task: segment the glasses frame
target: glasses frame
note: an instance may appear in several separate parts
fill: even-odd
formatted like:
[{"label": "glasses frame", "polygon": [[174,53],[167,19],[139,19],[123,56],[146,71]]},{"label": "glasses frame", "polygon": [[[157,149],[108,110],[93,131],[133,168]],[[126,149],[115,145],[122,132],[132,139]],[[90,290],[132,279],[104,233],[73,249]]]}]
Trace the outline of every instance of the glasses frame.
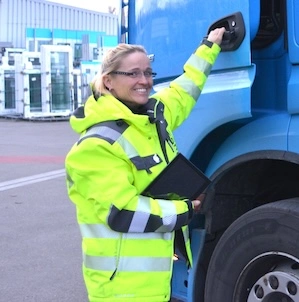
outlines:
[{"label": "glasses frame", "polygon": [[127,76],[131,78],[140,78],[142,74],[147,78],[154,78],[157,74],[157,73],[150,71],[134,71],[130,72],[120,71],[113,71],[109,73],[111,74],[122,75]]}]

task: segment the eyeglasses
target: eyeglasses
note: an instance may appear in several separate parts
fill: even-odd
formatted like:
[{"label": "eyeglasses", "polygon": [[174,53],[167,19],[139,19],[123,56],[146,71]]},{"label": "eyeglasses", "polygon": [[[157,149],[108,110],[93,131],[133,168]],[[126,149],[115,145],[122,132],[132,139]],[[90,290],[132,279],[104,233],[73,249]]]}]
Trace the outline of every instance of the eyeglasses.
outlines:
[{"label": "eyeglasses", "polygon": [[131,78],[140,78],[142,77],[142,73],[146,78],[154,78],[157,74],[157,73],[150,71],[140,71],[141,70],[137,71],[128,72],[120,71],[113,71],[109,73],[111,74],[115,74],[127,76]]}]

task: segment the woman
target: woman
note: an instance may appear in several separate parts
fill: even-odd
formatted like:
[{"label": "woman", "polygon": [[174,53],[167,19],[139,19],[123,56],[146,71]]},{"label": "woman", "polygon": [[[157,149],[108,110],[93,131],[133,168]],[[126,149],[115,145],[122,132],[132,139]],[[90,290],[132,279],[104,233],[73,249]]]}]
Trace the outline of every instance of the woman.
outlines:
[{"label": "woman", "polygon": [[198,98],[213,64],[220,50],[220,45],[225,28],[212,30],[184,66],[184,74],[170,83],[170,87],[155,94],[149,99],[149,95],[152,89],[154,73],[151,68],[150,62],[142,46],[121,44],[109,52],[103,61],[101,69],[92,85],[93,93],[83,106],[76,110],[70,120],[71,125],[75,131],[82,135],[66,157],[67,180],[69,196],[76,206],[78,221],[82,236],[83,262],[83,274],[90,302],[115,301],[158,302],[169,301],[174,249],[175,232],[184,241],[184,249],[187,261],[191,266],[191,259],[187,225],[192,217],[194,209],[201,203],[197,200],[168,200],[154,199],[140,194],[178,153],[172,132],[176,128],[187,118]]}]

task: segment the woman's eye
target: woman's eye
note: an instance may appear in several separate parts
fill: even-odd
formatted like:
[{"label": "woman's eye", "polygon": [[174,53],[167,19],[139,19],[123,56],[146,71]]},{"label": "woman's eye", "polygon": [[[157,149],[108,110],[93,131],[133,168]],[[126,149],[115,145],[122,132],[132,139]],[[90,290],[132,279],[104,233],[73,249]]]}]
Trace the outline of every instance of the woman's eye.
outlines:
[{"label": "woman's eye", "polygon": [[138,72],[132,72],[131,75],[132,73],[132,77],[134,77],[134,78],[138,76]]}]

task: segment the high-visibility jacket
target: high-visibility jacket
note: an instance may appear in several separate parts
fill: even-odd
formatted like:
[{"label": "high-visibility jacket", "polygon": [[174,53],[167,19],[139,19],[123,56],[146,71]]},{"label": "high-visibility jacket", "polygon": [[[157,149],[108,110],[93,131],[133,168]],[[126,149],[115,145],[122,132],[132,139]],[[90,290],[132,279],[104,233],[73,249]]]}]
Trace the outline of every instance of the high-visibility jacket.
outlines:
[{"label": "high-visibility jacket", "polygon": [[187,225],[193,214],[192,203],[188,200],[162,200],[139,195],[146,187],[166,166],[178,152],[172,132],[176,128],[187,118],[198,98],[213,64],[220,50],[219,45],[206,43],[200,46],[184,65],[184,73],[172,82],[169,87],[153,95],[145,106],[144,112],[137,114],[111,95],[104,95],[96,99],[91,95],[82,108],[78,108],[70,120],[72,128],[81,135],[66,157],[67,184],[69,196],[76,206],[78,221],[82,236],[83,264],[83,274],[90,302],[116,301],[156,302],[169,301],[174,249],[174,231],[182,233],[190,265],[191,259]]}]

